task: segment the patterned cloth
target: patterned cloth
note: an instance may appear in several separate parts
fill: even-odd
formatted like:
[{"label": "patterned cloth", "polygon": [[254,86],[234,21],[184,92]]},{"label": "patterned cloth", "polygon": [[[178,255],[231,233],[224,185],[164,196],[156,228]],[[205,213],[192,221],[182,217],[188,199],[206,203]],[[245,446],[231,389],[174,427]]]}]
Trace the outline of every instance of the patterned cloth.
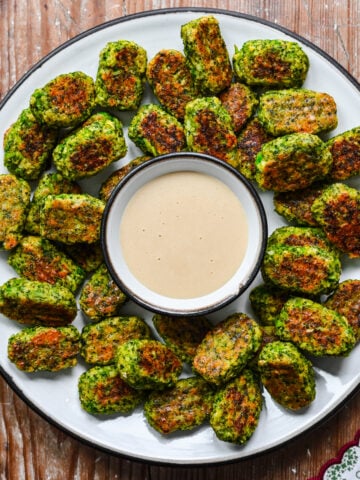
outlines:
[{"label": "patterned cloth", "polygon": [[330,460],[323,465],[319,473],[319,475],[307,480],[360,480],[360,431],[359,429],[354,439],[354,440],[343,446],[336,457]]}]

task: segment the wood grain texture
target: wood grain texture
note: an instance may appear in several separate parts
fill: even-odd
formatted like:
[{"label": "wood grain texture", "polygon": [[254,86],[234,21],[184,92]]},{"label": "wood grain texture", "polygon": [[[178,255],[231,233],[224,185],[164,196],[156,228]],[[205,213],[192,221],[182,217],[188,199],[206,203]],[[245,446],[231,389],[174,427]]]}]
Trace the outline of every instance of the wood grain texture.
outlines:
[{"label": "wood grain texture", "polygon": [[[177,468],[149,465],[109,455],[85,445],[51,425],[26,405],[11,389],[4,380],[0,378],[0,480],[156,480],[249,480],[253,479],[270,480],[306,479],[316,474],[323,463],[334,456],[342,445],[352,439],[360,425],[360,392],[346,403],[344,407],[328,421],[310,433],[304,435],[283,447],[258,458],[222,466],[191,468]],[[105,21],[143,11],[162,8],[183,7],[214,7],[251,14],[279,24],[298,33],[318,46],[334,58],[356,78],[360,81],[360,66],[358,52],[360,48],[360,2],[351,0],[336,1],[300,0],[220,0],[194,0],[185,2],[173,0],[0,0],[0,98],[4,97],[8,91],[30,67],[50,51],[81,32]]]}]

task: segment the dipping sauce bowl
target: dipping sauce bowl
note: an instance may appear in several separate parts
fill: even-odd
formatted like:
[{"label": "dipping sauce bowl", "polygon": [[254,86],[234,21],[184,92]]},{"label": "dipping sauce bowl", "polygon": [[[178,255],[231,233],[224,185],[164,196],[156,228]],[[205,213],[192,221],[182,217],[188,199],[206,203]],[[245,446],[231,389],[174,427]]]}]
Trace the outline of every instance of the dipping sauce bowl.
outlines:
[{"label": "dipping sauce bowl", "polygon": [[262,262],[267,240],[267,224],[265,212],[259,196],[254,186],[235,169],[223,161],[207,155],[189,152],[180,152],[156,157],[133,169],[114,189],[106,205],[101,228],[101,240],[105,262],[112,277],[121,290],[131,299],[148,310],[169,315],[201,315],[218,310],[234,300],[246,290],[257,274]]}]

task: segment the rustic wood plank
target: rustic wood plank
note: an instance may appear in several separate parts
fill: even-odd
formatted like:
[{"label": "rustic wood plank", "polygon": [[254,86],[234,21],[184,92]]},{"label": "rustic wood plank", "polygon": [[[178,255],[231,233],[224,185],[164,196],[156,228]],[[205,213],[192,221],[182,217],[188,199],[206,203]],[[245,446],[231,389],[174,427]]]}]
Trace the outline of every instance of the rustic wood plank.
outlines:
[{"label": "rustic wood plank", "polygon": [[[0,378],[0,478],[8,480],[106,479],[135,480],[227,480],[260,478],[264,480],[274,480],[305,479],[315,474],[324,462],[335,455],[340,447],[354,437],[360,421],[360,392],[352,399],[326,424],[283,447],[262,457],[223,466],[191,468],[175,468],[144,464],[112,456],[83,444],[51,425],[26,405],[11,389],[4,380]],[[264,0],[194,0],[185,2],[180,0],[105,0],[101,1],[89,0],[16,0],[10,1],[0,0],[0,98],[4,97],[6,93],[32,65],[54,48],[83,31],[114,18],[152,9],[187,6],[221,8],[258,16],[297,32],[327,52],[360,80],[360,66],[358,53],[360,45],[360,3],[349,0],[343,2],[308,0],[280,1]]]}]

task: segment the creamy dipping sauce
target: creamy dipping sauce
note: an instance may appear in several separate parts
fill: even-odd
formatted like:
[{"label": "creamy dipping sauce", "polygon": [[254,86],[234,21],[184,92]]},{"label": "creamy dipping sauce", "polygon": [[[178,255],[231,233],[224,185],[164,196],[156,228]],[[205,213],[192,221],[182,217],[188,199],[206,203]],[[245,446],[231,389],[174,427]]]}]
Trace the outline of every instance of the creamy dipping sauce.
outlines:
[{"label": "creamy dipping sauce", "polygon": [[143,186],[133,195],[125,209],[120,226],[120,241],[124,257],[129,269],[136,278],[148,288],[155,292],[169,297],[189,299],[211,293],[226,283],[234,274],[242,262],[248,244],[248,227],[244,210],[239,200],[229,187],[219,180],[206,174],[188,171],[164,174],[152,180]]}]

